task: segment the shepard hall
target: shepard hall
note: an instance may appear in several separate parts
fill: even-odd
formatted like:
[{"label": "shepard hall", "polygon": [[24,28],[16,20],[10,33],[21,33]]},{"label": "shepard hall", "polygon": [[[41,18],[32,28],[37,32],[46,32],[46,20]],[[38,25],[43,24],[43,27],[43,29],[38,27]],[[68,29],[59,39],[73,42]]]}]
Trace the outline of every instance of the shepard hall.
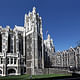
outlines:
[{"label": "shepard hall", "polygon": [[53,40],[48,33],[47,38],[45,41],[43,38],[43,33],[42,22],[42,18],[38,15],[40,14],[36,12],[36,8],[34,7],[33,6],[33,10],[27,14],[25,14],[24,21],[24,26],[19,26],[15,25],[13,30],[12,28],[11,30],[10,26],[6,26],[4,29],[1,25],[0,28],[0,76],[17,75],[27,74],[34,75],[47,74],[51,74],[56,72],[57,73],[68,73],[70,69],[70,67],[72,67],[76,69],[76,71],[79,71],[80,69],[80,47],[78,46],[74,48],[71,47],[70,49],[62,51],[63,52],[57,51],[59,52],[55,52],[55,48],[53,42]]}]

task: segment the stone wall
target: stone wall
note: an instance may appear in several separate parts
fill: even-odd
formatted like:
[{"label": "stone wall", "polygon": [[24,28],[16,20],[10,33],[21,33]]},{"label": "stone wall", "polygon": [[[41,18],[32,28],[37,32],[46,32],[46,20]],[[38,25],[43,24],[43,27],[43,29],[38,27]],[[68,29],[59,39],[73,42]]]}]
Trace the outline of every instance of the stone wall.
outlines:
[{"label": "stone wall", "polygon": [[61,68],[44,68],[43,70],[41,69],[35,70],[36,74],[34,75],[38,75],[49,74],[68,74],[69,72],[69,70],[64,68],[63,69]]},{"label": "stone wall", "polygon": [[61,52],[57,52],[53,54],[55,55],[51,55],[50,60],[52,64],[51,66],[54,67],[59,67],[66,68],[73,67],[77,69],[80,69],[79,65],[80,55],[80,47],[75,47],[77,48],[71,48],[68,50],[63,51]]}]

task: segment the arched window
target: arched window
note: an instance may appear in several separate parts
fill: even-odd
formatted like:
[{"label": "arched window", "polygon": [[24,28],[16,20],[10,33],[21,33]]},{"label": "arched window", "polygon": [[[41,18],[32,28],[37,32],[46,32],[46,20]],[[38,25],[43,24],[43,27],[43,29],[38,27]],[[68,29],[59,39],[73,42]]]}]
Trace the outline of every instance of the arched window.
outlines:
[{"label": "arched window", "polygon": [[16,71],[13,69],[9,69],[8,71],[8,75],[15,75]]}]

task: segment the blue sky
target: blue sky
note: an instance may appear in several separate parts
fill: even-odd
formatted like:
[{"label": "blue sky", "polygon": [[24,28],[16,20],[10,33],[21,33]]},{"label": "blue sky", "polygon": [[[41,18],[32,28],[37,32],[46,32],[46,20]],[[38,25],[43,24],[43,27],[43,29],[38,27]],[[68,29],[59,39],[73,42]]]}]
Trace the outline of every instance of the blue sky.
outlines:
[{"label": "blue sky", "polygon": [[[33,6],[35,5],[37,9],[37,13],[38,11],[40,15],[41,16],[43,21],[43,26],[44,38],[45,40],[47,36],[46,33],[47,29],[49,34],[50,34],[54,41],[54,46],[55,44],[56,52],[58,50],[62,51],[63,50],[69,49],[71,45],[73,47],[77,46],[76,45],[76,43],[79,39],[80,41],[80,35],[79,37],[80,33],[80,0],[0,0],[0,26],[1,24],[4,28],[7,25],[11,26],[12,29],[14,26],[15,25],[19,25],[23,26],[24,24],[24,14],[30,12],[28,11],[32,11]],[[33,2],[34,1],[36,2]]]}]

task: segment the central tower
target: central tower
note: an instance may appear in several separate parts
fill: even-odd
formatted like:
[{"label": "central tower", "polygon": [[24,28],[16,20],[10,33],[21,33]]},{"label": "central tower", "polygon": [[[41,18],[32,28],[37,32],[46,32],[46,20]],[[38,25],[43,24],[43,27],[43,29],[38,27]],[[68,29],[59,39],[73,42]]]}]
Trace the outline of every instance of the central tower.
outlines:
[{"label": "central tower", "polygon": [[25,33],[26,38],[25,39],[25,48],[26,60],[26,64],[27,74],[36,74],[39,69],[43,69],[44,67],[44,61],[43,46],[43,38],[42,25],[42,21],[41,16],[40,18],[38,13],[36,13],[36,9],[34,6],[32,12],[30,12],[27,14],[25,14],[25,19],[24,23]]}]

